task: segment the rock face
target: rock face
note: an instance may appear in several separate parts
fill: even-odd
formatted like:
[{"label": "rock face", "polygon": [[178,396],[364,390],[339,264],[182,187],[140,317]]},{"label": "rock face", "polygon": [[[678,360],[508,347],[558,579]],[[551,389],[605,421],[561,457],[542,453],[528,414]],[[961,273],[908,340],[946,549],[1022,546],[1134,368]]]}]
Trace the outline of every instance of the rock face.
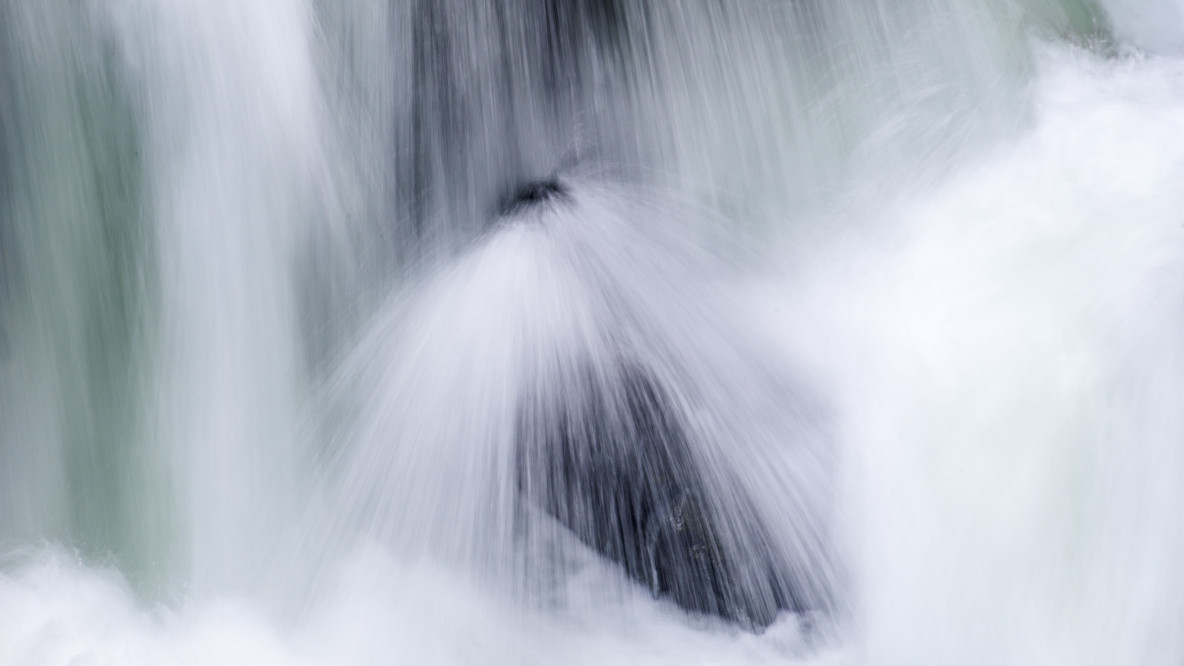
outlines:
[{"label": "rock face", "polygon": [[[556,338],[531,339],[530,370],[516,397],[514,471],[524,530],[529,532],[542,512],[650,591],[692,613],[714,615],[758,632],[773,622],[780,611],[824,610],[829,601],[824,545],[809,483],[824,474],[812,460],[807,433],[785,425],[743,422],[766,410],[785,414],[799,398],[793,391],[751,413],[749,404],[731,403],[718,392],[716,366],[693,355],[723,350],[732,370],[762,353],[729,336],[712,336],[709,348],[672,343],[685,329],[714,324],[697,313],[683,320],[682,302],[661,313],[662,300],[639,301],[629,281],[671,285],[680,278],[678,273],[664,274],[661,269],[634,271],[636,259],[613,243],[629,244],[633,237],[608,243],[583,242],[606,230],[595,226],[606,212],[587,202],[571,182],[553,177],[524,183],[502,198],[494,224],[529,220],[575,249],[560,258],[570,270],[569,304],[573,313]],[[751,483],[762,477],[736,465],[762,465],[763,458],[737,459],[737,452],[751,451],[749,437],[762,446],[771,438],[802,452],[799,469],[779,469],[773,489]],[[784,392],[773,366],[763,364],[759,373],[745,374],[735,387],[759,400]],[[671,301],[696,299],[694,292],[671,294]]]},{"label": "rock face", "polygon": [[569,199],[567,187],[556,177],[528,182],[521,186],[504,199],[499,207],[499,213],[503,216],[511,216],[529,209],[546,203]]},{"label": "rock face", "polygon": [[517,483],[524,498],[558,520],[581,541],[621,567],[656,596],[667,598],[688,611],[718,616],[757,631],[770,624],[780,609],[801,610],[782,563],[776,556],[763,525],[748,504],[742,489],[710,481],[688,438],[683,415],[650,371],[635,363],[618,361],[606,367],[585,362],[565,381],[523,401],[518,420]]}]

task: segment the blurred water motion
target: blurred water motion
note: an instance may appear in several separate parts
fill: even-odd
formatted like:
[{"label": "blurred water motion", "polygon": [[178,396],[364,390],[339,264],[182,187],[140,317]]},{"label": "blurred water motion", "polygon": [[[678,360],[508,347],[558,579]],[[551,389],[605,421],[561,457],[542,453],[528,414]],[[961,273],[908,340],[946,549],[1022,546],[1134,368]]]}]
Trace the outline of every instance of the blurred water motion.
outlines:
[{"label": "blurred water motion", "polygon": [[0,663],[474,663],[807,663],[1176,664],[1184,654],[1181,489],[1180,211],[1184,209],[1184,6],[1177,0],[649,0],[97,0],[86,3],[0,1],[0,658]]}]

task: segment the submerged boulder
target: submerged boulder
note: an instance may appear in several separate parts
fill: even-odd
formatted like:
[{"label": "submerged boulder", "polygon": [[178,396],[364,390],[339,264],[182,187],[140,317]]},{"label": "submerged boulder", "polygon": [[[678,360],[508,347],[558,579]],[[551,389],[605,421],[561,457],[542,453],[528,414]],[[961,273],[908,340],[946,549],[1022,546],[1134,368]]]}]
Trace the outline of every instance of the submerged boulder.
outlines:
[{"label": "submerged boulder", "polygon": [[714,615],[758,631],[772,623],[780,610],[804,611],[791,584],[788,569],[742,489],[705,470],[689,438],[683,414],[653,374],[639,364],[619,361],[603,367],[588,362],[544,390],[523,400],[518,419],[517,483],[523,498],[561,523],[586,545],[623,568],[630,577],[647,587],[655,597],[666,598],[688,611]]},{"label": "submerged boulder", "polygon": [[[562,287],[538,304],[546,309],[520,341],[528,370],[515,398],[514,472],[521,509],[519,535],[547,525],[525,552],[534,554],[544,532],[559,526],[659,597],[690,612],[716,616],[757,631],[771,624],[781,611],[821,610],[829,603],[831,572],[824,531],[826,469],[819,463],[819,441],[805,416],[808,402],[777,369],[778,362],[732,328],[704,315],[688,277],[655,246],[631,231],[617,199],[554,177],[522,184],[502,200],[494,224],[530,220],[555,264],[547,266]],[[736,400],[736,392],[752,391],[751,400]],[[697,340],[688,345],[685,332],[693,330]]]}]

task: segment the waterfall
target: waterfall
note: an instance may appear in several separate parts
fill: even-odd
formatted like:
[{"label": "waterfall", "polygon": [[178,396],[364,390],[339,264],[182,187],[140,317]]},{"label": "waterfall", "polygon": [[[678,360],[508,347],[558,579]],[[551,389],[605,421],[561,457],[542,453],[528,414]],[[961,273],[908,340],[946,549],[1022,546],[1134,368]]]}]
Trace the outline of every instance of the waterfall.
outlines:
[{"label": "waterfall", "polygon": [[1184,370],[1179,341],[1184,155],[1184,9],[1178,0],[644,0],[95,0],[87,2],[0,0],[0,663],[792,663],[1177,664],[1184,653],[1181,497]]}]

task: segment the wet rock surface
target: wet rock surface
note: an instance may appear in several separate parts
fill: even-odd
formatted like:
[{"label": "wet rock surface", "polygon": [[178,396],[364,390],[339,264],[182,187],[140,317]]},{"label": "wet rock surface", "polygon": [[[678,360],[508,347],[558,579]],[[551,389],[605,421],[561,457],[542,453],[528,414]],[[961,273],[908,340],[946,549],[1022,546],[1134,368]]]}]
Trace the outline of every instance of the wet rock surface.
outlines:
[{"label": "wet rock surface", "polygon": [[652,373],[637,365],[624,362],[605,368],[583,363],[571,382],[524,400],[518,418],[517,482],[524,499],[550,514],[588,546],[622,567],[629,576],[649,589],[655,597],[666,598],[688,611],[717,616],[757,631],[771,624],[780,610],[804,610],[796,599],[783,562],[769,542],[764,526],[738,487],[721,488],[708,478],[695,454],[684,423],[684,416]]}]

